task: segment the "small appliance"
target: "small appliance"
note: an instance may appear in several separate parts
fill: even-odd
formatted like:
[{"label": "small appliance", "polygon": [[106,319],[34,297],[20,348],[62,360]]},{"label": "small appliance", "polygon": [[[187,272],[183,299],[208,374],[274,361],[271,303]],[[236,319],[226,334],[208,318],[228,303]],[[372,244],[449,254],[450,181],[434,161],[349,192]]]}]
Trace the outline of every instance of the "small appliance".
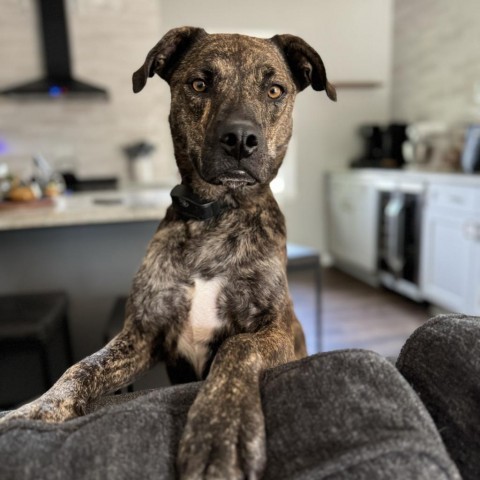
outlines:
[{"label": "small appliance", "polygon": [[358,132],[363,142],[363,151],[360,157],[353,160],[350,164],[352,168],[401,168],[405,161],[403,156],[402,145],[406,138],[406,132],[407,124],[393,123],[385,126],[379,125],[364,125],[359,128]]}]

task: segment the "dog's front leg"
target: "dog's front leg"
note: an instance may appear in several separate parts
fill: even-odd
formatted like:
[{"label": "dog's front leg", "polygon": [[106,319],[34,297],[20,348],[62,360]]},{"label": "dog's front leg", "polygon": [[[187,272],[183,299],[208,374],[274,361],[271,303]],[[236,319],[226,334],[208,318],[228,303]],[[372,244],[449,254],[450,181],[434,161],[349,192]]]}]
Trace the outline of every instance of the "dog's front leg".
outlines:
[{"label": "dog's front leg", "polygon": [[278,326],[271,326],[253,334],[241,334],[228,338],[220,348],[211,367],[210,373],[189,412],[186,426],[179,446],[178,463],[179,474],[182,479],[254,479],[259,478],[264,469],[266,460],[265,429],[259,386],[260,375],[263,370],[294,359],[294,346],[291,332]]},{"label": "dog's front leg", "polygon": [[126,325],[122,331],[107,345],[99,351],[70,367],[50,389],[36,400],[21,407],[2,418],[2,422],[17,418],[26,418],[42,420],[46,422],[61,422],[77,416],[83,415],[88,402],[106,393],[117,389],[129,383],[136,375],[150,367],[153,362],[151,351],[152,338],[141,333],[131,325]]}]

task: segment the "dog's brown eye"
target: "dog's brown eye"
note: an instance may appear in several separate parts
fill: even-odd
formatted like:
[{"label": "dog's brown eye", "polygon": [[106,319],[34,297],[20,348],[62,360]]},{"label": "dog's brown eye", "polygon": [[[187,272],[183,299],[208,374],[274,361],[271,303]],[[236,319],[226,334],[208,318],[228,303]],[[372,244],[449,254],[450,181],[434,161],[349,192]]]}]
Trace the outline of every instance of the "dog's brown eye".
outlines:
[{"label": "dog's brown eye", "polygon": [[277,99],[281,97],[284,92],[283,88],[281,86],[277,85],[273,85],[269,88],[268,92],[268,96],[272,99]]},{"label": "dog's brown eye", "polygon": [[201,93],[206,91],[207,87],[206,82],[200,79],[197,79],[192,82],[192,88],[197,92]]}]

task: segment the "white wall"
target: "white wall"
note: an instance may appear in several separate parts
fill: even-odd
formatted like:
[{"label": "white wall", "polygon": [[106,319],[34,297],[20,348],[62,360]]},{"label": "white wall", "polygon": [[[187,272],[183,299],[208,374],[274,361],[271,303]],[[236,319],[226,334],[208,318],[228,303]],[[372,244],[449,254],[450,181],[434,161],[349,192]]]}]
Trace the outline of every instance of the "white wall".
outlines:
[{"label": "white wall", "polygon": [[324,249],[326,240],[323,199],[322,172],[344,169],[350,160],[359,153],[360,145],[355,130],[362,123],[387,121],[389,117],[392,13],[392,0],[281,0],[271,1],[245,0],[241,2],[227,2],[223,0],[162,0],[162,33],[173,27],[184,25],[200,26],[213,31],[272,31],[278,33],[291,33],[299,35],[317,49],[325,63],[329,79],[333,81],[370,80],[382,82],[383,88],[372,90],[338,90],[338,103],[331,102],[324,94],[308,89],[297,97],[294,132],[297,138],[298,162],[298,175],[297,198],[284,205],[290,240]]}]

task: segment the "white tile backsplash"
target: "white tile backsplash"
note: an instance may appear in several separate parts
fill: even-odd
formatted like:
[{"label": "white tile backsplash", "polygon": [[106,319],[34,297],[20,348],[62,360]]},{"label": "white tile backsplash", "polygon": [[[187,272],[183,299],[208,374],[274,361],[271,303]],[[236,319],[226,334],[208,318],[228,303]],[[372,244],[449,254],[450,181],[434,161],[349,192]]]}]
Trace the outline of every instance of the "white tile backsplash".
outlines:
[{"label": "white tile backsplash", "polygon": [[[122,145],[144,139],[157,145],[155,156],[155,178],[160,180],[171,177],[175,172],[166,123],[168,113],[169,97],[167,85],[160,86],[158,78],[154,88],[147,88],[138,95],[134,95],[131,88],[131,74],[142,64],[147,52],[161,38],[161,0],[111,1],[89,1],[71,0],[67,2],[73,74],[79,79],[105,88],[109,94],[109,101],[96,99],[80,100],[14,100],[0,97],[0,140],[6,144],[7,151],[0,158],[0,162],[5,161],[18,170],[28,170],[31,153],[41,151],[56,164],[75,166],[80,176],[127,175],[127,163],[121,151]],[[36,30],[35,1],[11,0],[2,3],[0,22],[0,89],[41,77],[43,68],[40,56],[39,37]]]},{"label": "white tile backsplash", "polygon": [[480,117],[473,111],[474,84],[480,81],[480,30],[478,21],[480,17],[480,2],[476,0],[453,1],[449,0],[395,0],[394,8],[392,117],[398,120],[413,121],[429,119],[449,122],[480,121]]}]

